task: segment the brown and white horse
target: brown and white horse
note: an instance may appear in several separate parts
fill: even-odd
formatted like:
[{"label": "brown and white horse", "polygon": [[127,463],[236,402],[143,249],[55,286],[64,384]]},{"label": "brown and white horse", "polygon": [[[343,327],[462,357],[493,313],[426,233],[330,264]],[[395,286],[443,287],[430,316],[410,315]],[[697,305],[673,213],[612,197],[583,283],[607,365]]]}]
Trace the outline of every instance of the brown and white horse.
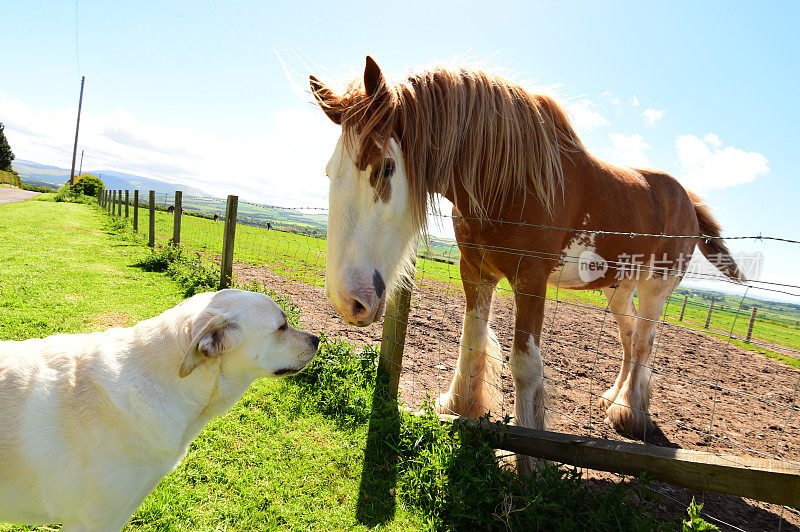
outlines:
[{"label": "brown and white horse", "polygon": [[[461,254],[460,267],[467,307],[464,319],[458,368],[448,392],[439,398],[438,409],[470,417],[479,416],[498,401],[496,383],[503,355],[488,322],[493,290],[502,277],[515,289],[515,333],[509,362],[516,389],[515,418],[519,425],[544,429],[546,407],[540,343],[547,283],[573,289],[602,289],[618,324],[623,353],[620,374],[599,400],[611,424],[623,433],[638,433],[648,426],[649,372],[646,366],[652,348],[656,324],[668,296],[682,277],[695,245],[729,278],[744,279],[720,237],[720,229],[706,205],[671,176],[657,170],[624,168],[605,163],[588,153],[574,131],[563,109],[550,97],[529,92],[514,83],[482,71],[436,69],[412,75],[401,83],[389,84],[375,62],[368,56],[363,81],[353,82],[343,94],[337,94],[311,75],[311,91],[327,116],[342,127],[342,135],[327,168],[330,184],[326,295],[338,313],[347,323],[364,326],[381,319],[388,289],[403,279],[416,248],[417,237],[426,231],[426,214],[437,194],[453,202],[454,228]],[[636,289],[639,297],[638,310],[632,301]]]}]

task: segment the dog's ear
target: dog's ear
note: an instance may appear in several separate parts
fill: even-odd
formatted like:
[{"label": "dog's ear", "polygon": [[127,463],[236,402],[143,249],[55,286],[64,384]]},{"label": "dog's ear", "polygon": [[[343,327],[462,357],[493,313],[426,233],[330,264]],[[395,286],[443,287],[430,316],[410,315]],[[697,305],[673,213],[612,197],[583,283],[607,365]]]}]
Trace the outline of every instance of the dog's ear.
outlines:
[{"label": "dog's ear", "polygon": [[179,370],[179,375],[182,379],[187,376],[199,365],[213,357],[218,356],[225,351],[236,347],[243,342],[243,331],[238,324],[216,313],[204,313],[195,323],[192,327],[192,339],[189,350],[182,363]]}]

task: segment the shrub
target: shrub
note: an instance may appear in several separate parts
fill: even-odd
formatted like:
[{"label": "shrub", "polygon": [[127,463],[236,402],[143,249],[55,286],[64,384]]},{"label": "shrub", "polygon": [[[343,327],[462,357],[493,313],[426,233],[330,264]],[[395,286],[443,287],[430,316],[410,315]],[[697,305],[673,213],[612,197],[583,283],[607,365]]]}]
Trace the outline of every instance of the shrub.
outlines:
[{"label": "shrub", "polygon": [[56,202],[64,202],[77,203],[90,204],[94,201],[89,197],[73,191],[68,184],[61,187],[56,193],[52,199]]},{"label": "shrub", "polygon": [[7,171],[0,170],[0,184],[9,184],[17,187],[21,186],[21,182],[19,176],[17,172],[13,170]]},{"label": "shrub", "polygon": [[98,178],[89,174],[84,174],[75,178],[75,181],[71,188],[73,192],[80,195],[84,195],[98,197],[100,193],[105,189],[103,182]]},{"label": "shrub", "polygon": [[42,193],[50,193],[56,190],[51,188],[40,186],[23,185],[19,186],[24,190]]},{"label": "shrub", "polygon": [[210,265],[205,262],[197,255],[186,253],[181,247],[171,244],[154,249],[147,258],[134,265],[148,271],[165,272],[182,285],[185,289],[185,296],[189,297],[198,293],[219,289],[219,272]]}]

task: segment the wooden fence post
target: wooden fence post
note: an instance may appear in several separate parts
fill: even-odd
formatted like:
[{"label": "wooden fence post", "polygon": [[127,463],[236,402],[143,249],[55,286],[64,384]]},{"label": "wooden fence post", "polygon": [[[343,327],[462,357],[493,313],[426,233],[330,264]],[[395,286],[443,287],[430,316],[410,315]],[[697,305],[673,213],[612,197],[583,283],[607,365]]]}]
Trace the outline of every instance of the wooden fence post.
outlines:
[{"label": "wooden fence post", "polygon": [[707,317],[704,328],[709,328],[709,326],[711,319],[713,311],[714,305],[714,301],[712,300],[710,305],[709,308]]},{"label": "wooden fence post", "polygon": [[129,219],[129,205],[130,201],[129,190],[125,190],[125,217]]},{"label": "wooden fence post", "polygon": [[225,219],[223,251],[221,265],[220,289],[228,288],[232,280],[232,270],[235,240],[236,224],[238,209],[238,196],[232,195],[228,195]]},{"label": "wooden fence post", "polygon": [[117,205],[118,209],[117,212],[117,216],[121,217],[122,215],[122,190],[118,190],[118,198]]},{"label": "wooden fence post", "polygon": [[133,228],[134,232],[138,232],[138,219],[139,197],[139,193],[138,189],[134,191],[133,215]]},{"label": "wooden fence post", "polygon": [[155,203],[156,199],[154,190],[149,190],[149,229],[148,246],[152,248],[155,244]]},{"label": "wooden fence post", "polygon": [[685,310],[687,303],[687,295],[684,295],[683,303],[682,306],[680,314],[679,321],[682,321],[684,316]]},{"label": "wooden fence post", "polygon": [[752,310],[745,342],[749,343],[751,339],[755,319],[757,311],[757,307],[753,307]]},{"label": "wooden fence post", "polygon": [[116,216],[116,208],[117,196],[117,192],[115,189],[112,193],[111,212],[112,216]]},{"label": "wooden fence post", "polygon": [[180,245],[181,223],[182,201],[182,191],[175,191],[174,209],[173,234],[172,242],[176,245]]},{"label": "wooden fence post", "polygon": [[402,361],[411,302],[411,291],[409,287],[402,285],[388,297],[382,331],[380,350],[379,366],[378,371],[388,376],[388,391],[391,396],[397,398],[399,379],[402,368]]}]

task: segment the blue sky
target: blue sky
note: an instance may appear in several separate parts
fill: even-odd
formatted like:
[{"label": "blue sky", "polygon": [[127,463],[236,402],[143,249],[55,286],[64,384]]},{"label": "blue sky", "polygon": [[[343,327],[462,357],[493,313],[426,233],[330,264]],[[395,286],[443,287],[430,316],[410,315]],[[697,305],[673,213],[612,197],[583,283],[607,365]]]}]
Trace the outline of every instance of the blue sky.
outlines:
[{"label": "blue sky", "polygon": [[[800,193],[797,150],[800,105],[797,101],[800,3],[662,2],[648,6],[638,2],[414,2],[392,3],[304,2],[14,2],[2,8],[5,47],[0,88],[0,118],[18,158],[64,166],[69,164],[80,75],[87,75],[81,145],[86,151],[85,169],[111,168],[194,185],[218,194],[237,193],[248,198],[290,205],[325,205],[328,186],[323,169],[338,132],[311,106],[304,79],[310,71],[325,79],[343,80],[360,73],[367,52],[389,73],[401,75],[409,69],[451,59],[482,63],[525,84],[543,86],[556,93],[571,112],[584,142],[595,154],[621,164],[644,164],[668,171],[705,195],[729,235],[761,234],[800,238],[797,204]],[[735,241],[733,249],[765,253],[764,279],[800,284],[796,265],[800,247]]]}]

